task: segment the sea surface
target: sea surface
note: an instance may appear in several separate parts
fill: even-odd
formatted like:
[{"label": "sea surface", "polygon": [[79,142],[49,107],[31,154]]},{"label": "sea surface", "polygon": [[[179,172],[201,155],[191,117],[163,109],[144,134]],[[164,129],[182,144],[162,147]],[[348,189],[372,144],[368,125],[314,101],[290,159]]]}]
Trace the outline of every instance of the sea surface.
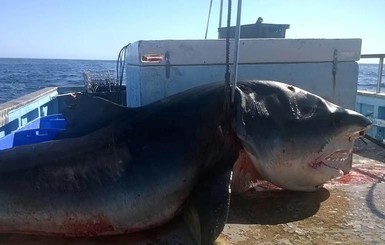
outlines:
[{"label": "sea surface", "polygon": [[[115,74],[116,66],[116,61],[78,60],[46,59],[18,59],[0,58],[0,103],[16,98],[45,87],[54,86],[80,86],[84,85],[83,73],[88,71],[93,72],[103,72],[111,74]],[[378,64],[360,64],[359,69],[358,88],[362,90],[375,91],[378,71]],[[384,85],[385,77],[383,77],[382,91],[385,91]]]},{"label": "sea surface", "polygon": [[97,71],[108,72],[116,74],[116,61],[79,60],[47,59],[18,59],[0,58],[0,103],[7,101],[46,87],[55,86],[80,86],[84,85],[83,73],[87,71]]}]

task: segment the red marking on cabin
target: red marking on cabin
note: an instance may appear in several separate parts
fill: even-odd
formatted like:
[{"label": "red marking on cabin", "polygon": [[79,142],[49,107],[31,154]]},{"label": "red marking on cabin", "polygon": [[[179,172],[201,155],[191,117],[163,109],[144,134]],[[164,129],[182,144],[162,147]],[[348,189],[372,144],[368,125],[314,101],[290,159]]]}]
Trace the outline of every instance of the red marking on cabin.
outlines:
[{"label": "red marking on cabin", "polygon": [[369,166],[367,167],[353,167],[350,173],[345,175],[335,181],[339,182],[337,183],[346,184],[367,184],[379,182],[384,182],[385,180],[385,166]]}]

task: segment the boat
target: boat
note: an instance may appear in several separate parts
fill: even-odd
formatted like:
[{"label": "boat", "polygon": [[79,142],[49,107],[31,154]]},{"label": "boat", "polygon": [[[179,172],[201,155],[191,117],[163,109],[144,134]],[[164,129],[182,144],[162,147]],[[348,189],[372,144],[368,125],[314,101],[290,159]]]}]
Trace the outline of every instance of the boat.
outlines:
[{"label": "boat", "polygon": [[[382,152],[376,145],[359,142],[356,148],[370,154],[355,154],[353,161],[355,168],[352,176],[330,183],[320,192],[303,194],[275,190],[249,193],[234,197],[228,223],[216,244],[249,244],[267,242],[291,244],[322,243],[358,244],[384,241],[381,231],[384,224],[384,205],[379,198],[383,193],[384,182]],[[214,40],[167,40],[137,41],[123,48],[122,66],[117,79],[110,81],[85,75],[85,87],[48,87],[0,105],[0,149],[50,140],[67,125],[61,114],[65,108],[64,95],[80,91],[99,96],[130,107],[140,107],[196,86],[214,81],[223,80],[223,73],[225,66],[225,39]],[[347,108],[354,109],[371,117],[375,126],[370,133],[374,138],[383,131],[385,115],[384,103],[385,95],[379,92],[371,93],[357,90],[358,66],[357,61],[370,56],[361,54],[361,39],[287,39],[274,37],[240,39],[238,79],[260,79],[284,81],[312,92]],[[0,238],[0,241],[9,238],[19,241],[17,235]],[[379,55],[381,71],[384,55]],[[235,50],[235,42],[232,40],[231,51]],[[373,154],[377,156],[373,161]],[[109,241],[107,237],[102,241]]]},{"label": "boat", "polygon": [[365,54],[361,55],[361,60],[377,58],[378,60],[378,67],[376,89],[375,91],[368,91],[358,90],[356,98],[356,110],[362,114],[367,116],[373,121],[373,126],[368,135],[376,140],[380,143],[385,144],[385,93],[381,91],[381,87],[383,75],[383,66],[385,54]]}]

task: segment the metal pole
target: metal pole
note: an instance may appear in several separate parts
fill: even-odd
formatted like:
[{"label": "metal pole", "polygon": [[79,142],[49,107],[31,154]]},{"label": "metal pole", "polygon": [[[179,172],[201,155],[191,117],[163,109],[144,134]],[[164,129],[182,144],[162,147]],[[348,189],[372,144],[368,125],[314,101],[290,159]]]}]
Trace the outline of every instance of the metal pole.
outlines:
[{"label": "metal pole", "polygon": [[377,88],[376,93],[380,93],[381,91],[382,76],[383,72],[383,67],[384,57],[380,57],[379,60],[378,76],[377,83]]},{"label": "metal pole", "polygon": [[208,16],[206,30],[205,35],[205,39],[207,39],[207,37],[209,25],[211,13],[212,5],[213,0],[211,0],[210,3],[209,11]]},{"label": "metal pole", "polygon": [[236,27],[235,34],[235,39],[234,58],[234,70],[232,80],[232,103],[234,102],[235,88],[236,90],[237,82],[238,71],[239,53],[240,31],[241,27],[240,24],[241,16],[242,0],[238,0],[237,15]]},{"label": "metal pole", "polygon": [[219,28],[223,27],[222,26],[222,18],[223,4],[223,0],[221,0],[220,3],[220,7],[219,22]]}]

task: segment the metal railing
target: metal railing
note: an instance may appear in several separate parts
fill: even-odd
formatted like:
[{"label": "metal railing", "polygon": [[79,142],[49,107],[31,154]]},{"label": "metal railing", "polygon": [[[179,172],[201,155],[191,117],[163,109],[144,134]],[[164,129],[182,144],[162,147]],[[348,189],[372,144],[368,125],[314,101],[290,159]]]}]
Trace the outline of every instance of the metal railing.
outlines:
[{"label": "metal railing", "polygon": [[385,55],[385,54],[363,54],[361,55],[361,59],[364,58],[377,58],[379,59],[378,72],[377,84],[376,89],[376,93],[380,93],[381,91],[382,76],[383,72],[383,66]]}]

